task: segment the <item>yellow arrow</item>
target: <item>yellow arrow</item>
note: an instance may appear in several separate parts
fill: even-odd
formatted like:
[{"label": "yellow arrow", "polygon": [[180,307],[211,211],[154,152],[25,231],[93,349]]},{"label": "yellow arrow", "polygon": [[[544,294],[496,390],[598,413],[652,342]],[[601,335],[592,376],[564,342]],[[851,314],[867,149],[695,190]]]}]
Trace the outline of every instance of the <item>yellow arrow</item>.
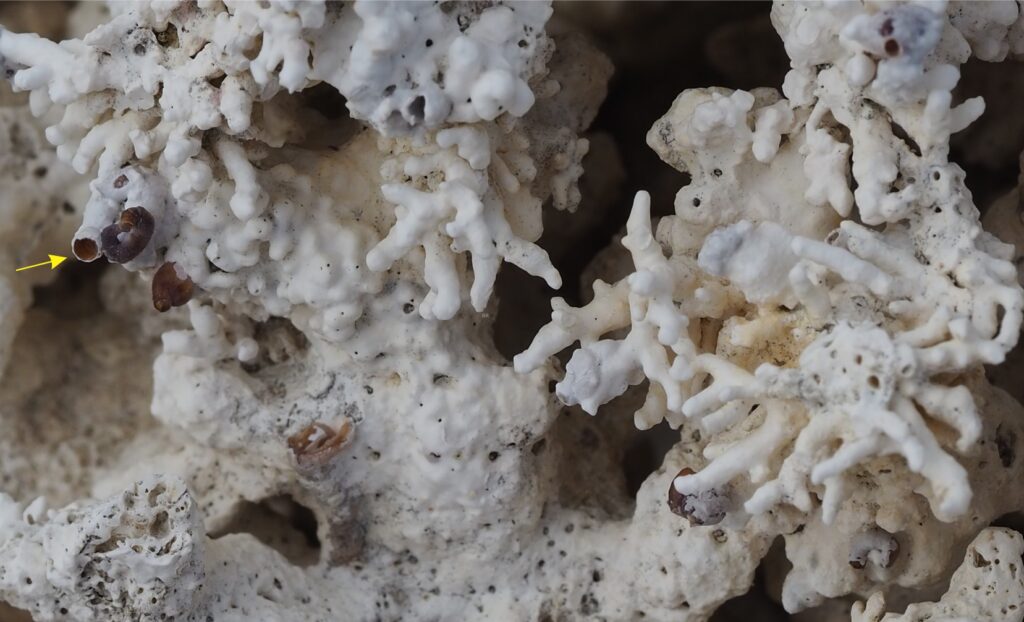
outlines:
[{"label": "yellow arrow", "polygon": [[67,258],[63,256],[48,254],[49,261],[39,263],[19,268],[16,269],[16,272],[47,265],[51,265],[51,270],[56,269],[56,267],[66,260]]}]

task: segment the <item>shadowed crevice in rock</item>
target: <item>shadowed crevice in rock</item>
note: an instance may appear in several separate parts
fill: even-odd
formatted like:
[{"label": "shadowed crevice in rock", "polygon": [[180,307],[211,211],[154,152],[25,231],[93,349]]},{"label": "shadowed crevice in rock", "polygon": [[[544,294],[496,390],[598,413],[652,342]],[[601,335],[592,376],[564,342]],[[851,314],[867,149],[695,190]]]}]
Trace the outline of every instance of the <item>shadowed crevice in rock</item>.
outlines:
[{"label": "shadowed crevice in rock", "polygon": [[247,533],[278,552],[294,564],[301,567],[314,565],[319,561],[321,546],[317,532],[318,528],[316,517],[310,509],[298,503],[289,495],[280,495],[264,499],[257,503],[243,501],[237,504],[234,511],[224,524],[209,534],[213,540],[230,534]]}]

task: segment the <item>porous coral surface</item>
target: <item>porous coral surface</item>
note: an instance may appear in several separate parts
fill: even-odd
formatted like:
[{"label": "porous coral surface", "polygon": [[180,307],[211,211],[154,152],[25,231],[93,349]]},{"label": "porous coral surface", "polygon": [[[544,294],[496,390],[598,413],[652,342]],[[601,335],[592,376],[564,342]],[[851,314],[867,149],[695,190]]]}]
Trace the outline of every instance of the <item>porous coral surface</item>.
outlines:
[{"label": "porous coral surface", "polygon": [[[1017,1],[786,2],[744,4],[506,1],[141,0],[0,5],[0,455],[0,619],[95,621],[630,620],[1013,621],[1024,621],[1024,460],[1023,354],[1016,348],[1024,314],[1022,190],[1017,189],[1024,15]],[[58,267],[17,270],[53,253],[72,257]]]}]

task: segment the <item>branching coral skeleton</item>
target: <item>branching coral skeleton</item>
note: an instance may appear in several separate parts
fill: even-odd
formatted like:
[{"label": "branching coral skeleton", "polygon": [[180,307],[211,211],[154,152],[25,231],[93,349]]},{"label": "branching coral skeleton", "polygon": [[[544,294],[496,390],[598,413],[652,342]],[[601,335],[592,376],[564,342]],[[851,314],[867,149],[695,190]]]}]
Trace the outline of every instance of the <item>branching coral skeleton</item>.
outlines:
[{"label": "branching coral skeleton", "polygon": [[[502,260],[518,266],[530,274],[542,277],[553,289],[561,286],[561,278],[541,248],[517,236],[509,222],[505,209],[515,201],[540,204],[529,194],[528,185],[532,178],[532,163],[528,158],[519,162],[515,172],[494,146],[486,130],[470,126],[441,130],[426,154],[407,156],[385,163],[385,176],[403,176],[411,182],[384,184],[381,189],[385,198],[397,205],[397,221],[384,238],[367,254],[367,264],[374,271],[386,270],[415,246],[422,246],[425,257],[424,277],[431,290],[420,306],[421,316],[430,319],[451,319],[460,307],[460,281],[455,263],[455,254],[468,251],[471,255],[474,278],[469,296],[475,311],[483,311],[490,297]],[[523,160],[525,155],[513,152],[512,156]],[[506,138],[514,142],[518,136],[512,135]]]},{"label": "branching coral skeleton", "polygon": [[[626,279],[613,286],[598,280],[594,285],[595,300],[584,308],[572,309],[559,297],[553,301],[552,321],[540,331],[528,350],[516,356],[514,363],[517,371],[525,373],[539,367],[549,356],[579,340],[582,347],[575,351],[566,368],[566,376],[557,386],[556,393],[566,404],[580,404],[588,413],[595,414],[599,406],[622,394],[628,386],[636,384],[647,378],[662,391],[669,410],[679,412],[686,394],[682,381],[692,378],[688,363],[697,352],[688,332],[689,320],[673,301],[678,269],[666,259],[651,230],[649,194],[640,191],[636,196],[622,243],[631,253],[636,271]],[[632,328],[624,339],[602,339],[602,335],[627,326]],[[637,426],[646,428],[658,421],[645,421],[638,413]]]},{"label": "branching coral skeleton", "polygon": [[[801,153],[807,178],[804,197],[812,205],[830,205],[844,220],[823,240],[794,234],[775,222],[728,221],[703,239],[697,258],[700,286],[677,268],[690,260],[685,246],[666,259],[651,236],[646,195],[638,195],[623,242],[632,255],[636,272],[614,286],[596,282],[594,302],[575,310],[556,298],[551,321],[514,363],[523,372],[578,340],[557,391],[562,400],[591,412],[645,379],[651,381],[646,405],[635,415],[638,427],[648,427],[664,418],[677,427],[684,416],[699,422],[705,434],[718,435],[746,421],[745,435],[713,439],[704,452],[710,462],[702,471],[678,477],[673,485],[681,494],[698,494],[745,476],[757,487],[743,505],[748,514],[762,514],[783,503],[811,513],[821,492],[823,521],[832,521],[845,497],[844,487],[851,472],[874,457],[898,454],[925,482],[919,488],[940,520],[950,521],[967,511],[972,495],[966,472],[953,456],[943,427],[956,433],[955,452],[968,452],[982,431],[970,391],[945,378],[983,364],[999,364],[1018,339],[1024,302],[1009,248],[982,230],[959,168],[946,162],[949,134],[965,127],[984,109],[979,99],[951,108],[949,93],[959,77],[955,64],[933,62],[931,52],[939,43],[943,19],[936,6],[897,5],[888,10],[861,14],[851,5],[832,13],[816,7],[809,13],[776,7],[780,32],[802,20],[842,30],[842,47],[789,49],[795,63],[784,88],[791,99],[756,106],[750,94],[716,92],[666,129],[684,137],[677,149],[707,150],[700,158],[716,162],[715,177],[754,160],[770,168],[779,151],[778,135],[805,133]],[[807,343],[795,361],[771,363],[729,354],[730,340],[772,332],[771,325],[799,326]],[[719,314],[698,311],[701,303],[719,309],[738,294],[742,302],[718,338],[718,351],[699,351],[685,330]],[[672,227],[704,226],[706,215],[679,209]],[[629,328],[622,339],[605,338],[606,333]],[[711,293],[720,278],[728,289]],[[821,56],[839,52],[847,62]],[[849,170],[858,190],[848,191]]]}]

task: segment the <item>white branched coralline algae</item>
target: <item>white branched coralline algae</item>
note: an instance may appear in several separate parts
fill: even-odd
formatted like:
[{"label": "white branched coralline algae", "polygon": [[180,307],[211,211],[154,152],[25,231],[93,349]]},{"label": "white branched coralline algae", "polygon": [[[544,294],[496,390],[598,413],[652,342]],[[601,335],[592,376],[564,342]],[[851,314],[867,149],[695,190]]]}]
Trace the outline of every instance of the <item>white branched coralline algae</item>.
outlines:
[{"label": "white branched coralline algae", "polygon": [[[595,44],[622,25],[546,2],[199,0],[81,3],[60,43],[26,31],[16,20],[0,27],[0,64],[15,94],[0,92],[0,618],[21,609],[34,620],[707,620],[753,589],[810,620],[896,621],[1024,619],[1023,544],[1010,525],[1024,508],[1024,410],[1016,375],[1024,298],[1018,266],[1024,252],[1020,191],[999,200],[982,219],[949,142],[986,112],[983,99],[956,90],[972,55],[980,62],[1024,55],[1024,19],[1016,2],[777,2],[770,10],[789,64],[781,89],[685,89],[646,135],[660,159],[687,176],[671,211],[653,186],[635,193],[630,211],[607,209],[622,168],[608,135],[590,129],[614,69]],[[597,225],[625,226],[587,270],[583,303],[575,306],[573,255],[585,259],[603,245]],[[69,247],[78,261],[62,271],[13,273],[39,255]]]}]

